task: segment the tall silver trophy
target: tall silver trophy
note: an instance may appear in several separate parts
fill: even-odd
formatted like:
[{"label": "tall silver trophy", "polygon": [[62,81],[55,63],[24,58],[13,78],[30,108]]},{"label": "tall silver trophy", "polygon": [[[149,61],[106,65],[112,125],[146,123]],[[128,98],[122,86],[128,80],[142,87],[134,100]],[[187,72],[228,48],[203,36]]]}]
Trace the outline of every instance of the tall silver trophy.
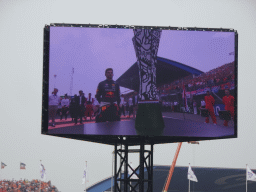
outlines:
[{"label": "tall silver trophy", "polygon": [[136,54],[137,59],[137,63],[139,70],[140,85],[139,92],[140,101],[138,103],[138,109],[136,118],[135,123],[135,127],[138,135],[146,135],[153,136],[162,135],[164,127],[164,123],[162,115],[161,106],[159,100],[157,88],[156,83],[156,72],[157,54],[162,30],[158,29],[134,29],[134,33],[133,42]]}]

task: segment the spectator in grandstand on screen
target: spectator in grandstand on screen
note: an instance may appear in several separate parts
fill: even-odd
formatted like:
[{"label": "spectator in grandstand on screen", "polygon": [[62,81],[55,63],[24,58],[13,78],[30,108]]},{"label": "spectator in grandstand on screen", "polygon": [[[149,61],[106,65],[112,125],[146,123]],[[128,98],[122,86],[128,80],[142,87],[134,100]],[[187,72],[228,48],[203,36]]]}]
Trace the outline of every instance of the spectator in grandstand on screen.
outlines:
[{"label": "spectator in grandstand on screen", "polygon": [[201,102],[201,108],[205,108],[206,104],[204,99],[202,99]]},{"label": "spectator in grandstand on screen", "polygon": [[169,112],[169,105],[170,101],[166,100],[165,103],[165,111],[168,112]]},{"label": "spectator in grandstand on screen", "polygon": [[188,90],[191,91],[193,85],[190,83],[188,85]]},{"label": "spectator in grandstand on screen", "polygon": [[97,99],[96,98],[96,94],[95,97],[93,100],[93,108],[95,118],[96,116],[99,112],[99,109],[100,105]]},{"label": "spectator in grandstand on screen", "polygon": [[78,103],[75,101],[77,101],[77,97],[79,97],[75,94],[73,98],[71,100],[69,107],[69,112],[73,122],[77,117],[79,115],[77,114],[78,108]]},{"label": "spectator in grandstand on screen", "polygon": [[165,112],[165,100],[163,100],[162,103],[162,111]]},{"label": "spectator in grandstand on screen", "polygon": [[[231,116],[231,117],[234,121],[234,98],[231,94],[230,96],[230,92],[227,88],[225,91],[225,95],[222,100],[224,105],[225,105],[225,110],[229,112]],[[224,126],[228,126],[228,120],[224,120]]]},{"label": "spectator in grandstand on screen", "polygon": [[82,90],[79,91],[79,95],[80,96],[76,97],[76,102],[75,100],[76,104],[77,116],[75,119],[75,124],[77,124],[77,120],[79,116],[80,119],[80,124],[83,124],[82,119],[84,116],[85,108],[85,104],[86,100],[84,96],[84,94]]},{"label": "spectator in grandstand on screen", "polygon": [[128,100],[129,106],[129,119],[130,117],[130,116],[133,112],[133,101],[132,96],[131,94]]},{"label": "spectator in grandstand on screen", "polygon": [[65,121],[67,118],[67,117],[69,109],[70,100],[68,98],[66,93],[64,99],[61,100],[61,106],[62,108],[60,114],[60,119],[61,121],[64,114],[65,117]]},{"label": "spectator in grandstand on screen", "polygon": [[[215,125],[217,124],[216,115],[215,117],[214,108],[215,100],[212,95],[211,96],[209,91],[207,91],[207,96],[206,94],[205,99],[206,107],[204,107],[208,110],[209,114],[211,117],[214,124]],[[206,117],[205,122],[205,123],[209,123],[209,117]]]},{"label": "spectator in grandstand on screen", "polygon": [[168,100],[165,100],[164,105],[164,111],[167,112],[168,110]]},{"label": "spectator in grandstand on screen", "polygon": [[169,101],[167,99],[165,102],[165,111],[168,112],[169,112]]},{"label": "spectator in grandstand on screen", "polygon": [[133,103],[133,118],[135,118],[137,112],[138,106],[138,95],[136,91],[133,93],[132,101]]},{"label": "spectator in grandstand on screen", "polygon": [[[204,109],[206,104],[203,98],[201,101],[200,109],[203,109]],[[200,116],[201,114],[201,110],[200,111]]]},{"label": "spectator in grandstand on screen", "polygon": [[87,117],[90,117],[90,121],[91,120],[93,112],[92,100],[91,93],[89,93],[87,100],[86,98],[86,102],[85,117],[85,121]]},{"label": "spectator in grandstand on screen", "polygon": [[178,103],[175,99],[174,102],[174,112],[178,112]]},{"label": "spectator in grandstand on screen", "polygon": [[55,90],[51,93],[53,94],[49,96],[49,111],[48,109],[49,113],[49,119],[48,117],[49,121],[51,118],[52,122],[52,126],[55,127],[55,119],[58,108],[58,106],[60,102],[60,97],[56,94],[58,93],[58,89],[56,88],[53,89]]},{"label": "spectator in grandstand on screen", "polygon": [[168,112],[171,112],[172,110],[172,106],[173,102],[171,101],[169,101],[168,104],[167,108],[168,106]]},{"label": "spectator in grandstand on screen", "polygon": [[170,101],[170,105],[171,107],[170,112],[173,112],[174,110],[174,102],[172,101]]},{"label": "spectator in grandstand on screen", "polygon": [[127,102],[126,100],[126,113],[128,117],[129,115],[129,108],[130,110],[129,103],[129,97]]},{"label": "spectator in grandstand on screen", "polygon": [[125,117],[125,103],[124,98],[125,100],[123,93],[120,98],[120,103],[119,107],[120,107],[119,113],[121,114],[119,114],[121,117],[122,112]]},{"label": "spectator in grandstand on screen", "polygon": [[195,100],[193,100],[193,104],[194,114],[197,114],[197,104]]}]

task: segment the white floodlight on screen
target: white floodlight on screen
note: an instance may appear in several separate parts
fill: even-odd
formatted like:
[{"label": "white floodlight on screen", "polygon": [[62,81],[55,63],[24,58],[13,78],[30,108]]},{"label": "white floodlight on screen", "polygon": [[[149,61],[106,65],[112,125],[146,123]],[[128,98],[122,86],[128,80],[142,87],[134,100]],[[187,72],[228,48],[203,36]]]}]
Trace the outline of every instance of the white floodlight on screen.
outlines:
[{"label": "white floodlight on screen", "polygon": [[126,137],[123,137],[123,140],[126,140]]}]

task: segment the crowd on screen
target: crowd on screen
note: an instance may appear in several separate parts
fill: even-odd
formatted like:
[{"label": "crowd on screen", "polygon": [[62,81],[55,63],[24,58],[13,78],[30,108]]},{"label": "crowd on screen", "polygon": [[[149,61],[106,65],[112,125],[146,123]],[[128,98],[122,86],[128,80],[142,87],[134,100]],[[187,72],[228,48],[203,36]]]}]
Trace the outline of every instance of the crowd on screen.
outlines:
[{"label": "crowd on screen", "polygon": [[119,106],[120,108],[120,116],[122,116],[130,118],[130,117],[132,114],[135,119],[138,106],[138,98],[139,100],[138,93],[136,92],[132,92],[127,94],[122,94],[121,97],[121,101]]},{"label": "crowd on screen", "polygon": [[13,181],[7,180],[0,180],[0,192],[39,192],[40,188],[41,190],[41,192],[58,192],[58,190],[55,186],[51,185],[51,181],[45,182],[37,180],[27,181],[29,180],[18,180],[20,181],[12,180]]},{"label": "crowd on screen", "polygon": [[[233,62],[221,66],[210,71],[202,74],[196,77],[188,76],[182,79],[176,81],[169,84],[166,84],[159,88],[160,95],[165,95],[161,101],[162,107],[163,112],[189,112],[195,114],[201,114],[201,111],[205,111],[202,109],[207,109],[207,113],[209,113],[209,117],[206,118],[205,122],[209,124],[209,119],[210,116],[214,124],[217,124],[216,118],[214,112],[214,108],[215,100],[208,89],[204,94],[202,94],[199,98],[191,94],[189,99],[184,99],[184,95],[179,94],[180,98],[179,98],[177,93],[191,92],[201,89],[216,87],[222,87],[222,96],[221,103],[225,105],[225,109],[230,115],[233,120],[234,118],[234,97],[230,93],[230,87],[226,88],[221,85],[234,84],[234,78],[235,80],[234,71],[235,67]],[[228,126],[228,121],[231,119],[225,119],[224,126]],[[172,98],[171,95],[175,95]]]},{"label": "crowd on screen", "polygon": [[[100,105],[96,98],[92,98],[91,92],[90,94],[89,92],[88,97],[85,97],[84,93],[81,89],[78,94],[76,94],[72,97],[68,96],[66,93],[64,97],[58,96],[58,89],[54,87],[54,90],[49,97],[49,121],[51,121],[51,126],[55,127],[55,121],[56,117],[59,117],[61,121],[65,121],[69,116],[72,122],[77,123],[83,124],[84,121],[88,121],[95,120],[96,116],[99,112]],[[122,94],[120,97],[119,112],[120,116],[130,118],[132,115],[134,119],[137,111],[138,96],[137,92],[132,92],[127,94]]]},{"label": "crowd on screen", "polygon": [[77,124],[79,119],[81,124],[83,123],[83,119],[87,121],[87,117],[91,120],[93,116],[97,115],[97,113],[99,108],[99,104],[97,100],[98,99],[92,98],[91,93],[89,93],[88,97],[85,97],[84,93],[81,89],[78,94],[76,94],[72,97],[68,96],[66,93],[64,97],[62,97],[58,96],[58,89],[54,87],[54,91],[51,93],[53,94],[49,96],[49,120],[51,120],[53,128],[55,125],[55,120],[56,116],[60,116],[60,120],[67,120],[68,116],[72,118],[72,121],[76,124]]},{"label": "crowd on screen", "polygon": [[223,84],[234,80],[235,77],[234,70],[235,69],[234,62],[232,62],[211,70],[209,72],[203,73],[199,76],[193,77],[193,75],[188,76],[183,79],[175,81],[169,84],[164,85],[159,88],[160,92],[160,94],[165,93],[170,93],[172,89],[173,90],[179,90],[183,89],[183,84],[184,84],[186,91],[192,91],[209,86],[214,86]]},{"label": "crowd on screen", "polygon": [[[158,88],[160,96],[159,98],[163,98],[162,95],[171,96],[160,99],[163,107],[163,111],[173,112],[181,112],[183,106],[184,111],[184,104],[181,98],[177,98],[177,93],[182,93],[182,91],[191,92],[191,96],[186,105],[188,105],[191,113],[198,114],[199,108],[203,108],[206,104],[205,99],[201,97],[200,100],[197,98],[193,98],[192,93],[198,90],[211,87],[222,86],[229,83],[229,84],[234,83],[235,76],[234,71],[235,67],[233,62],[232,62],[211,70],[198,76],[191,75],[168,84],[166,84]],[[60,120],[67,120],[68,115],[71,119],[76,125],[79,122],[83,125],[83,121],[94,120],[97,114],[99,113],[100,105],[96,98],[93,98],[90,92],[86,98],[83,91],[81,89],[78,94],[76,94],[72,97],[68,96],[67,94],[63,97],[58,96],[58,89],[54,88],[52,95],[49,96],[49,122],[51,119],[51,125],[55,128],[55,120],[56,116],[59,116]],[[119,109],[119,115],[125,117],[136,116],[137,107],[138,99],[138,95],[135,91],[118,97],[120,97]],[[171,95],[176,95],[172,98]]]}]

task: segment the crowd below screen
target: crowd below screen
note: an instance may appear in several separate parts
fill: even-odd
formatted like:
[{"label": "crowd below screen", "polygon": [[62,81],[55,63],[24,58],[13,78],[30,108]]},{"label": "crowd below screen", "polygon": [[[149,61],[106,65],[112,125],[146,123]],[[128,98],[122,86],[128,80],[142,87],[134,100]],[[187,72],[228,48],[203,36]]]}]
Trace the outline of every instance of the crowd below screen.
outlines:
[{"label": "crowd below screen", "polygon": [[28,181],[28,180],[11,181],[9,180],[1,180],[0,183],[0,192],[6,192],[11,191],[16,192],[33,191],[39,191],[41,184],[41,191],[44,192],[58,192],[58,189],[54,186],[51,183],[51,181],[45,182],[37,180]]}]

